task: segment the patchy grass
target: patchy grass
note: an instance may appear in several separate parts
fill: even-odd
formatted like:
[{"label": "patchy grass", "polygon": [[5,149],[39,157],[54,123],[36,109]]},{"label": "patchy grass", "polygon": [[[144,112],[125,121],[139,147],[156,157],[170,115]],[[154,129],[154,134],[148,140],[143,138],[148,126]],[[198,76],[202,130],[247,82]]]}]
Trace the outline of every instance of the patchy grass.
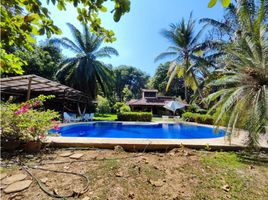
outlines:
[{"label": "patchy grass", "polygon": [[[219,152],[197,151],[181,148],[167,153],[160,153],[154,152],[142,154],[125,152],[116,152],[112,150],[74,150],[73,153],[81,153],[85,155],[80,159],[91,160],[90,162],[71,162],[73,160],[69,158],[63,158],[59,156],[63,151],[56,151],[52,154],[45,154],[39,159],[43,161],[42,167],[45,168],[75,172],[84,174],[88,176],[90,181],[90,188],[88,192],[79,198],[82,199],[87,196],[92,200],[100,200],[104,199],[115,200],[125,200],[129,199],[142,200],[174,199],[175,200],[226,200],[230,199],[239,200],[257,200],[268,199],[268,163],[253,162],[248,163],[235,153],[231,152]],[[69,193],[75,186],[81,189],[83,185],[80,178],[78,177],[35,170],[30,170],[39,178],[49,178],[46,184],[49,190],[57,189],[60,194]],[[19,194],[23,194],[23,199],[33,200],[38,199],[53,199],[42,192],[35,182],[29,188]],[[23,172],[18,168],[4,168],[0,170],[5,172],[9,175]],[[71,163],[59,164],[46,164],[47,161],[69,161]],[[33,165],[40,162],[35,158],[24,161]],[[13,194],[5,194],[1,191],[1,197],[5,200],[10,198]],[[128,159],[115,159],[123,157]]]},{"label": "patchy grass", "polygon": [[95,114],[94,118],[92,119],[95,121],[116,121],[117,119],[117,114],[97,114],[99,113]]}]

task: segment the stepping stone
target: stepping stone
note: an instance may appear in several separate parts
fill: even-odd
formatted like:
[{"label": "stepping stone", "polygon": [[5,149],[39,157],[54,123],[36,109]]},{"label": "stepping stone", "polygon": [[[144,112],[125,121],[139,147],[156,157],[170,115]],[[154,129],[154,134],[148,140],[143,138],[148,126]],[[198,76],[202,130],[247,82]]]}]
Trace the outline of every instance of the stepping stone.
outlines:
[{"label": "stepping stone", "polygon": [[84,154],[74,154],[69,157],[73,159],[78,159],[82,157]]},{"label": "stepping stone", "polygon": [[164,184],[162,180],[158,180],[154,181],[155,180],[149,180],[149,183],[154,186],[156,187],[160,187],[164,185],[162,184]]},{"label": "stepping stone", "polygon": [[7,185],[14,183],[18,181],[24,180],[27,176],[28,175],[22,174],[15,174],[17,175],[13,175],[2,180],[2,184],[6,184]]},{"label": "stepping stone", "polygon": [[49,179],[45,177],[45,178],[40,179],[40,180],[42,183],[46,183],[48,180]]},{"label": "stepping stone", "polygon": [[24,180],[26,181],[22,181],[16,182],[10,185],[6,188],[5,187],[4,192],[8,194],[8,193],[12,193],[21,191],[26,189],[31,185],[32,181],[30,180]]},{"label": "stepping stone", "polygon": [[7,174],[6,173],[2,173],[1,175],[0,173],[0,180],[1,180],[7,177]]},{"label": "stepping stone", "polygon": [[65,152],[58,155],[61,157],[68,157],[72,155],[74,153],[69,152]]}]

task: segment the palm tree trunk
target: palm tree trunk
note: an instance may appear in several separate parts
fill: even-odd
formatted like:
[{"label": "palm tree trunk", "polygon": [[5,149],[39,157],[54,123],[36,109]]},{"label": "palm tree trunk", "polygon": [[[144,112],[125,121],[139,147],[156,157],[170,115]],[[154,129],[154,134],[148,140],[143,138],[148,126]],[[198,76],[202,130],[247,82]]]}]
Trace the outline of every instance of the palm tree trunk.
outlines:
[{"label": "palm tree trunk", "polygon": [[185,80],[186,77],[184,75],[183,79],[184,83],[184,88],[185,86],[184,90],[185,100],[187,104],[188,102],[188,96],[187,91],[188,93]]}]

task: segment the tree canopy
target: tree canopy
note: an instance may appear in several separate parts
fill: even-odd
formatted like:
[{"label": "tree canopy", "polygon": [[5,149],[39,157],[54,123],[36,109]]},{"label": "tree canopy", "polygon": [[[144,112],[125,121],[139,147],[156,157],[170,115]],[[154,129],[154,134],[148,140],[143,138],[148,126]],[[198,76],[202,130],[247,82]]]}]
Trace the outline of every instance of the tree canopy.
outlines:
[{"label": "tree canopy", "polygon": [[158,66],[155,73],[150,80],[149,85],[150,88],[153,89],[157,89],[162,95],[169,96],[181,96],[182,98],[186,98],[184,96],[184,88],[183,79],[176,76],[172,82],[170,84],[170,88],[171,89],[167,90],[166,89],[169,79],[168,72],[170,64],[168,61],[167,63],[161,64]]},{"label": "tree canopy", "polygon": [[[34,51],[32,44],[36,43],[35,36],[46,34],[48,38],[53,34],[60,34],[61,32],[60,28],[54,25],[53,20],[51,19],[49,10],[42,5],[45,1],[37,0],[1,0],[1,41],[0,45],[1,51],[1,56],[0,65],[1,73],[13,73],[22,74],[23,72],[21,67],[28,63],[13,53],[17,47],[24,48],[30,51]],[[108,0],[46,0],[46,4],[52,4],[60,10],[66,10],[66,5],[71,4],[77,8],[78,20],[85,24],[90,21],[90,30],[104,37],[106,41],[111,42],[115,40],[114,33],[112,30],[107,30],[101,25],[101,21],[98,16],[99,12],[106,12],[107,8],[103,4]],[[123,14],[130,11],[130,0],[111,0],[114,4],[113,15],[114,21],[118,22]]]},{"label": "tree canopy", "polygon": [[22,68],[24,70],[24,74],[35,74],[40,76],[51,80],[55,80],[55,75],[59,68],[59,65],[63,58],[60,48],[57,47],[51,44],[45,44],[41,45],[33,45],[34,50],[33,51],[23,50],[16,50],[15,55],[21,58],[27,62],[28,63],[27,65],[23,65]]},{"label": "tree canopy", "polygon": [[146,88],[146,86],[149,80],[149,75],[134,67],[128,66],[120,66],[113,69],[114,74],[115,78],[115,92],[120,101],[123,101],[123,97],[124,97],[122,92],[126,85],[136,99],[137,98],[141,97],[141,90],[142,88]]},{"label": "tree canopy", "polygon": [[57,79],[62,83],[84,92],[91,96],[92,99],[96,99],[98,87],[99,85],[105,95],[107,91],[113,87],[114,82],[114,78],[113,73],[110,67],[99,61],[96,59],[107,57],[109,58],[113,55],[118,55],[118,52],[114,48],[110,47],[100,47],[104,39],[104,38],[95,34],[91,34],[88,28],[88,24],[83,24],[83,33],[74,26],[69,23],[67,24],[71,31],[73,36],[73,41],[66,37],[59,39],[54,39],[50,40],[51,43],[61,45],[61,46],[70,50],[77,55],[74,57],[65,59],[60,65],[60,69],[56,75]]}]

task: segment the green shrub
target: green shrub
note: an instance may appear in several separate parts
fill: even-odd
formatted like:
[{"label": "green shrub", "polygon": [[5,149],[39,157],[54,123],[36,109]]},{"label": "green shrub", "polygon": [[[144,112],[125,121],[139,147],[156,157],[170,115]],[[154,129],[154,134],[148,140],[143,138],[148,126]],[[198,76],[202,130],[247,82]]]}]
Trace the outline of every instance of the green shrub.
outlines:
[{"label": "green shrub", "polygon": [[11,141],[18,140],[23,142],[34,141],[41,141],[45,140],[48,133],[48,130],[52,128],[56,130],[59,130],[58,126],[59,122],[53,121],[59,117],[59,115],[57,112],[50,110],[42,110],[43,102],[47,99],[51,98],[51,96],[47,96],[41,95],[40,97],[30,100],[21,104],[1,103],[0,107],[1,111],[1,141]]},{"label": "green shrub", "polygon": [[152,119],[152,113],[150,112],[126,112],[124,113],[119,113],[117,116],[119,121],[141,121],[150,122]]},{"label": "green shrub", "polygon": [[205,124],[213,124],[213,120],[214,121],[212,116],[207,114],[205,114],[195,113],[187,112],[182,115],[182,117],[183,119],[190,122],[193,122]]},{"label": "green shrub", "polygon": [[120,108],[125,105],[123,102],[117,102],[113,105],[113,109],[115,113],[119,113],[120,112]]},{"label": "green shrub", "polygon": [[127,105],[123,105],[120,109],[120,113],[131,112],[131,108]]},{"label": "green shrub", "polygon": [[97,112],[103,114],[110,113],[111,111],[111,107],[110,107],[108,99],[101,96],[98,96],[97,101],[98,99]]}]

